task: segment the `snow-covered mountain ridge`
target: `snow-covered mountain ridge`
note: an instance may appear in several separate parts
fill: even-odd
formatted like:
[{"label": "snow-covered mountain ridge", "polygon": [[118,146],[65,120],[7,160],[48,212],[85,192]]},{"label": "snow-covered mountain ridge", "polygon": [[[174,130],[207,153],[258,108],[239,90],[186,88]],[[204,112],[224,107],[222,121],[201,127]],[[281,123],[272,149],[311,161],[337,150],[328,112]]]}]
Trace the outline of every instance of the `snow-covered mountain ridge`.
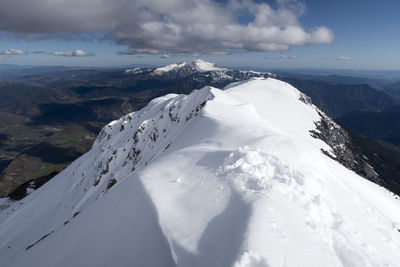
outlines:
[{"label": "snow-covered mountain ridge", "polygon": [[321,151],[335,152],[325,142],[310,135],[310,130],[319,133],[315,123],[321,120],[321,114],[298,90],[283,82],[270,78],[251,80],[232,84],[222,90],[209,86],[188,95],[168,95],[154,100],[146,107],[109,124],[100,133],[91,150],[46,184],[20,202],[2,203],[10,207],[0,210],[0,266],[284,266],[399,266],[400,236],[400,203],[392,194],[352,172]]},{"label": "snow-covered mountain ridge", "polygon": [[236,70],[218,67],[215,63],[208,62],[198,59],[190,62],[175,63],[156,68],[138,68],[126,69],[124,72],[129,75],[143,75],[153,79],[181,79],[188,78],[192,81],[215,83],[234,82],[256,77],[274,77],[274,74],[265,72],[258,72],[250,70],[248,71]]},{"label": "snow-covered mountain ridge", "polygon": [[207,62],[199,59],[191,62],[186,62],[175,64],[165,65],[167,66],[156,68],[153,72],[154,74],[158,74],[159,75],[163,74],[167,72],[175,71],[188,72],[197,72],[218,71],[224,71],[228,69],[224,68],[217,67],[215,63],[213,63]]}]

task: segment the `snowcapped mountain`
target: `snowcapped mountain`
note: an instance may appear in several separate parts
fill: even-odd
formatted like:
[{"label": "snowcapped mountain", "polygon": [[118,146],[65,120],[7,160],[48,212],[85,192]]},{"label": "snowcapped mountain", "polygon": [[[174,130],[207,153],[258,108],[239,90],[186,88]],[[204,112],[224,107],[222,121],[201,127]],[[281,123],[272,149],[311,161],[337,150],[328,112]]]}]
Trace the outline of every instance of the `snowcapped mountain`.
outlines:
[{"label": "snowcapped mountain", "polygon": [[155,99],[144,108],[104,127],[91,149],[57,176],[19,202],[2,199],[0,214],[0,266],[364,266],[400,266],[400,200],[385,189],[363,178],[339,163],[345,148],[338,142],[341,128],[310,103],[309,99],[289,84],[270,78],[254,78],[248,81],[233,83],[222,90],[212,87],[205,87],[188,95],[171,94]]},{"label": "snowcapped mountain", "polygon": [[215,63],[206,62],[202,60],[199,59],[192,62],[185,62],[176,64],[172,64],[162,67],[154,69],[153,73],[159,75],[166,73],[177,72],[184,74],[189,73],[187,74],[192,74],[198,72],[219,71],[224,71],[228,70],[228,69],[217,67]]},{"label": "snowcapped mountain", "polygon": [[214,84],[229,83],[244,80],[255,77],[273,77],[273,74],[264,72],[248,71],[242,71],[218,67],[213,63],[207,62],[199,59],[191,62],[176,63],[157,68],[150,69],[134,68],[124,70],[125,74],[134,75],[143,75],[147,77],[147,79],[187,79],[193,82],[206,82],[209,84]]},{"label": "snowcapped mountain", "polygon": [[125,73],[136,74],[140,74],[144,72],[144,70],[140,68],[137,67],[135,68],[126,69],[125,72]]}]

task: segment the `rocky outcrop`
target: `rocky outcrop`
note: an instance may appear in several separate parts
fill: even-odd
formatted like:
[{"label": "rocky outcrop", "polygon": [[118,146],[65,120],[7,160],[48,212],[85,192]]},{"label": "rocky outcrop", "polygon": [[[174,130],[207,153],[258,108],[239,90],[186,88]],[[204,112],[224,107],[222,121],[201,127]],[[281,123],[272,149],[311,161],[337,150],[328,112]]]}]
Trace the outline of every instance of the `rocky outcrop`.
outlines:
[{"label": "rocky outcrop", "polygon": [[323,153],[336,160],[346,167],[352,170],[361,176],[373,182],[383,186],[386,185],[384,181],[374,169],[368,161],[368,158],[357,150],[348,132],[341,127],[325,114],[319,111],[320,121],[316,122],[316,130],[311,130],[310,132],[313,137],[320,139],[331,147],[331,151],[322,150]]}]

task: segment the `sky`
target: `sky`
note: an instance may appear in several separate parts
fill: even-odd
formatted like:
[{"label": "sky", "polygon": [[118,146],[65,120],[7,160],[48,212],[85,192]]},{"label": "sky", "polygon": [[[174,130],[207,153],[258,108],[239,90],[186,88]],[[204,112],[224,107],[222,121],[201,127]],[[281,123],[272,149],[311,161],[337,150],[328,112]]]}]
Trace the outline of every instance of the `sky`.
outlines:
[{"label": "sky", "polygon": [[309,0],[136,0],[0,0],[0,64],[47,65],[92,66],[112,66],[141,64],[162,65],[200,58],[224,66],[240,67],[241,66],[273,68],[376,69],[400,69],[400,55],[397,51],[400,44],[400,1],[394,0],[341,0],[331,1]]}]

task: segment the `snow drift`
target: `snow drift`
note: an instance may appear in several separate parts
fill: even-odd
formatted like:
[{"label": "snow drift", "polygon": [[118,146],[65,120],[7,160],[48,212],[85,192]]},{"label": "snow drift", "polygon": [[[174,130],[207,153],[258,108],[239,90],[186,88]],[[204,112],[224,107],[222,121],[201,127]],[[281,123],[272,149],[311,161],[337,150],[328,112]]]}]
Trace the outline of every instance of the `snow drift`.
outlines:
[{"label": "snow drift", "polygon": [[400,201],[388,191],[364,179],[320,151],[330,151],[330,146],[310,135],[320,117],[316,107],[306,102],[299,91],[286,83],[268,77],[232,84],[223,90],[207,87],[187,95],[168,95],[154,100],[143,109],[110,123],[100,133],[91,150],[46,184],[18,203],[3,199],[0,214],[0,266],[364,266],[400,266]]}]

